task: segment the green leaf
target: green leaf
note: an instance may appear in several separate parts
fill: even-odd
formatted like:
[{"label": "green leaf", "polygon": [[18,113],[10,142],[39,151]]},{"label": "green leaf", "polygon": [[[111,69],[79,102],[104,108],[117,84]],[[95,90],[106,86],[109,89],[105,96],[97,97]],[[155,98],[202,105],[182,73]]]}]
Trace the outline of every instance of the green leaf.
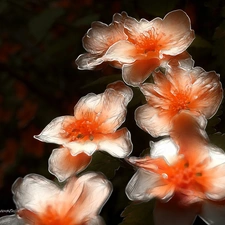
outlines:
[{"label": "green leaf", "polygon": [[53,9],[48,9],[43,11],[43,12],[38,15],[33,17],[30,21],[28,25],[30,32],[35,38],[38,43],[45,35],[52,26],[58,17],[59,17],[64,14],[64,10],[60,8],[51,8]]},{"label": "green leaf", "polygon": [[153,219],[154,200],[152,201],[141,203],[132,203],[128,206],[125,209],[122,213],[122,217],[124,217],[123,221],[118,225],[149,225],[154,224]]},{"label": "green leaf", "polygon": [[101,172],[109,179],[113,178],[115,174],[116,170],[118,170],[120,166],[120,162],[119,159],[115,158],[107,153],[105,152],[99,151],[97,151],[93,154],[92,159],[92,160],[90,164],[86,169],[85,171],[92,171]]}]

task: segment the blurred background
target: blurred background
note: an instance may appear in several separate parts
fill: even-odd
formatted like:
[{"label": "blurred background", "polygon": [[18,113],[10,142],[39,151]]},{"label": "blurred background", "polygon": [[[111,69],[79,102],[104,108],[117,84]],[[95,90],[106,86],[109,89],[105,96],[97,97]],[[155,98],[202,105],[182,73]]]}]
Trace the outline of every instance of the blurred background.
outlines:
[{"label": "blurred background", "polygon": [[[79,71],[74,62],[78,55],[85,52],[82,46],[82,38],[90,27],[93,21],[101,21],[107,24],[111,23],[113,14],[125,11],[131,16],[137,19],[143,18],[150,20],[158,16],[163,17],[170,11],[176,9],[183,9],[190,17],[196,38],[188,50],[195,61],[195,66],[200,66],[207,71],[214,70],[221,75],[221,83],[225,83],[225,5],[223,0],[204,1],[186,0],[159,0],[155,1],[149,0],[81,0],[0,0],[0,149],[0,209],[15,209],[12,197],[11,186],[18,177],[23,177],[29,173],[38,173],[50,179],[55,179],[48,171],[48,158],[56,145],[43,143],[34,139],[33,135],[39,134],[44,127],[55,117],[63,115],[72,115],[74,106],[79,99],[90,92],[99,93],[103,92],[107,84],[121,78],[121,71],[106,65],[103,70],[93,71]],[[104,207],[101,214],[108,225],[114,224],[135,225],[153,224],[152,219],[152,213],[154,202],[138,204],[134,204],[129,201],[124,193],[124,189],[134,172],[133,168],[126,164],[123,160],[119,160],[103,153],[96,153],[88,170],[102,171],[113,183],[114,189],[113,194]],[[136,126],[134,119],[134,110],[140,105],[144,103],[144,98],[137,89],[133,89],[136,95],[129,105],[127,119],[123,126],[127,126],[131,132],[134,149],[132,155],[138,156],[149,147],[149,141],[154,139]],[[225,150],[225,141],[223,133],[225,133],[225,117],[222,104],[219,111],[208,123],[207,131],[212,142]],[[197,220],[194,224],[205,224]],[[120,216],[122,212],[125,220]],[[0,212],[0,216],[6,215]],[[124,208],[129,205],[125,212]]]}]

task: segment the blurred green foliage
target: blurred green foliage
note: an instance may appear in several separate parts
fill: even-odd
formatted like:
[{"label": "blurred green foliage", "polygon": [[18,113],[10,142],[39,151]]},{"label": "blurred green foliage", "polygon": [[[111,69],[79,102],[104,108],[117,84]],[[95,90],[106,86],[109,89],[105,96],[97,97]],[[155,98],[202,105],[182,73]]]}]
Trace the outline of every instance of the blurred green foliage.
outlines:
[{"label": "blurred green foliage", "polygon": [[[147,0],[118,0],[112,1],[104,0],[0,0],[0,125],[0,177],[1,209],[15,209],[10,188],[17,177],[24,176],[29,173],[37,173],[51,179],[55,179],[48,171],[48,159],[54,145],[41,143],[33,139],[33,135],[38,134],[54,117],[68,114],[72,115],[74,106],[80,97],[90,92],[98,93],[103,92],[107,84],[121,78],[121,71],[107,66],[100,71],[79,71],[74,62],[78,55],[84,52],[82,45],[82,37],[90,27],[93,21],[98,20],[110,24],[114,13],[125,11],[131,16],[138,19],[143,18],[150,20],[157,16],[162,17],[172,9],[183,9],[189,15],[196,34],[196,39],[188,50],[195,61],[195,66],[203,67],[207,71],[214,70],[221,75],[221,82],[225,84],[225,6],[223,0],[206,1],[184,0],[159,0],[155,1]],[[115,159],[105,154],[97,153],[88,169],[103,172],[111,181],[114,187],[113,194],[104,207],[101,214],[108,225],[115,224],[127,225],[136,224],[153,224],[151,211],[153,206],[152,202],[139,204],[130,203],[124,192],[125,186],[135,171],[122,160]],[[134,120],[134,110],[143,103],[144,99],[138,90],[134,89],[135,97],[129,105],[127,119],[124,125],[131,131],[134,148],[132,155],[139,156],[142,151],[149,147],[149,140],[156,140],[137,127]],[[211,119],[207,128],[210,133],[210,139],[217,145],[225,149],[224,135],[225,131],[225,116],[222,104],[218,115]],[[109,164],[114,166],[109,169]]]}]

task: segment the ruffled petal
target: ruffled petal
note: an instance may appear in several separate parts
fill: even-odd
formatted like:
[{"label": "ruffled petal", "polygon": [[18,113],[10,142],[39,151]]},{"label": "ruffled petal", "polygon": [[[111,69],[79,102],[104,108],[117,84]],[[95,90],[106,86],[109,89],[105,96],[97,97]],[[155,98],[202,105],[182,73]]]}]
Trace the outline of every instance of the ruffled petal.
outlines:
[{"label": "ruffled petal", "polygon": [[103,57],[104,60],[107,61],[117,61],[120,63],[132,63],[136,60],[137,56],[137,54],[136,49],[134,44],[126,40],[121,40],[112,45],[108,50]]},{"label": "ruffled petal", "polygon": [[84,53],[84,54],[79,55],[77,59],[76,58],[75,62],[77,65],[79,70],[92,70],[96,68],[98,66],[104,62],[104,61],[101,57],[100,55],[88,53]]},{"label": "ruffled petal", "polygon": [[165,138],[157,142],[150,142],[151,151],[150,154],[152,158],[164,157],[166,161],[168,164],[172,164],[177,158],[179,150],[179,147],[175,144],[171,138]]},{"label": "ruffled petal", "polygon": [[83,170],[87,167],[91,160],[91,156],[86,155],[85,153],[81,153],[75,156],[71,155],[70,150],[71,149],[65,148],[59,148],[53,150],[51,155],[49,159],[49,172],[56,176],[60,182],[64,181],[68,178],[78,173]]},{"label": "ruffled petal", "polygon": [[172,55],[176,55],[181,53],[187,49],[194,39],[195,37],[194,32],[191,28],[191,23],[189,18],[185,12],[181,10],[175,10],[170,12],[164,17],[160,30],[164,35],[161,36],[160,42],[163,46],[161,52],[163,54]]},{"label": "ruffled petal", "polygon": [[9,215],[11,216],[6,216],[0,217],[0,225],[24,225],[26,224],[22,221],[24,220],[19,219],[16,215]]},{"label": "ruffled petal", "polygon": [[109,83],[111,84],[107,85],[107,89],[110,88],[114,89],[116,91],[121,94],[124,98],[124,104],[126,107],[131,100],[133,96],[133,92],[132,89],[127,86],[121,81],[117,81],[113,83]]},{"label": "ruffled petal", "polygon": [[112,134],[106,135],[104,139],[100,140],[98,149],[104,151],[108,152],[111,155],[115,157],[122,158],[126,157],[132,152],[133,146],[132,142],[131,141],[131,137],[130,132],[126,129],[128,128],[123,128]]},{"label": "ruffled petal", "polygon": [[127,64],[123,65],[122,70],[122,75],[123,79],[127,84],[135,87],[138,86],[146,80],[151,74],[160,64],[159,59],[155,58],[151,59],[146,59],[138,60],[134,62],[131,64]]},{"label": "ruffled petal", "polygon": [[150,134],[151,136],[156,137],[166,135],[168,135],[170,130],[171,130],[171,122],[170,124],[171,118],[166,114],[160,114],[159,110],[150,106],[147,104],[144,105],[139,107],[138,107],[135,112],[135,119],[138,126],[142,129]]},{"label": "ruffled petal", "polygon": [[23,208],[25,208],[32,211],[41,212],[43,209],[42,205],[40,204],[43,200],[47,202],[53,200],[59,194],[60,190],[52,181],[48,180],[42,176],[35,174],[30,174],[22,178],[18,178],[14,183],[12,187],[12,191],[14,195],[14,200],[16,205],[18,209]]},{"label": "ruffled petal", "polygon": [[[162,179],[160,175],[143,169],[138,169],[127,185],[126,190],[126,194],[130,200],[135,201],[139,201],[137,200],[144,201],[148,201],[153,198],[155,197],[159,197],[163,199],[170,199],[173,194],[174,189],[170,187],[165,184]],[[159,188],[160,186],[160,190],[159,192]]]},{"label": "ruffled petal", "polygon": [[[94,173],[88,173],[79,177],[76,183],[70,183],[66,186],[64,190],[68,195],[68,197],[72,195],[73,196],[77,196],[76,186],[77,188],[82,186],[82,191],[76,200],[74,206],[70,209],[70,213],[75,215],[77,221],[83,222],[89,220],[89,218],[93,218],[98,215],[101,209],[109,197],[111,193],[112,189],[111,183],[107,180],[105,178],[103,175]],[[74,187],[75,184],[75,189]],[[65,193],[64,196],[65,198]]]},{"label": "ruffled petal", "polygon": [[62,116],[54,119],[47,125],[39,135],[35,135],[34,138],[38,139],[37,140],[50,143],[63,144],[68,141],[62,136],[63,132],[62,128],[62,124],[66,121],[74,120],[74,117],[72,116]]}]

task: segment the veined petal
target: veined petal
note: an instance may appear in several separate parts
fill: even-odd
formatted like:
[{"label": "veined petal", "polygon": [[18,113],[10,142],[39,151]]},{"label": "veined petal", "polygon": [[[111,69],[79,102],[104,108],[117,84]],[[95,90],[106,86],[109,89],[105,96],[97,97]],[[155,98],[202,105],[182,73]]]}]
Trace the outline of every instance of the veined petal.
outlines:
[{"label": "veined petal", "polygon": [[124,64],[122,68],[122,75],[123,79],[127,84],[135,87],[138,86],[146,80],[151,74],[160,64],[159,59],[155,58],[149,59],[145,58],[147,59],[137,60],[130,64]]},{"label": "veined petal", "polygon": [[107,85],[107,89],[110,88],[114,89],[116,91],[121,94],[124,98],[124,104],[126,107],[131,100],[133,96],[133,92],[132,89],[127,86],[121,81],[117,81],[113,83],[109,83],[111,84]]},{"label": "veined petal", "polygon": [[62,137],[61,132],[62,134],[62,126],[63,122],[68,121],[69,121],[74,118],[72,117],[74,116],[62,116],[54,119],[47,125],[39,135],[35,135],[34,138],[36,138],[36,139],[44,142],[60,144],[63,144],[67,141]]},{"label": "veined petal", "polygon": [[164,157],[166,161],[168,164],[172,164],[176,159],[178,154],[179,148],[172,140],[171,138],[165,138],[157,142],[150,142],[150,145],[151,149],[150,154],[152,158]]},{"label": "veined petal", "polygon": [[121,40],[110,46],[110,47],[102,58],[106,61],[117,61],[121,63],[131,63],[135,61],[137,57],[137,54],[136,49],[134,44],[126,40]]},{"label": "veined petal", "polygon": [[[14,200],[16,205],[18,209],[23,208],[25,208],[32,211],[34,210],[37,212],[41,212],[43,209],[40,203],[41,203],[42,199],[44,199],[44,201],[51,201],[59,194],[60,190],[53,182],[39,175],[35,174],[30,174],[22,178],[18,178],[14,183],[12,187],[12,191],[14,195]],[[41,195],[41,200],[40,198]]]},{"label": "veined petal", "polygon": [[142,129],[147,132],[152,136],[155,137],[166,135],[168,135],[170,130],[171,130],[171,125],[170,123],[171,119],[168,115],[164,114],[158,115],[161,113],[157,109],[152,107],[147,104],[144,105],[139,107],[138,107],[135,112],[135,119],[138,126]]},{"label": "veined petal", "polygon": [[86,155],[85,153],[81,153],[75,156],[71,155],[70,150],[71,149],[65,148],[59,148],[53,150],[51,155],[49,159],[49,172],[56,176],[60,182],[64,181],[68,178],[78,173],[83,170],[87,167],[91,160],[91,156]]},{"label": "veined petal", "polygon": [[91,70],[95,69],[98,65],[102,64],[104,61],[99,55],[95,54],[88,53],[84,53],[84,54],[79,55],[75,62],[76,62],[77,66],[78,64],[78,69],[81,70]]},{"label": "veined petal", "polygon": [[160,28],[161,31],[164,35],[161,36],[160,43],[165,43],[161,51],[162,54],[173,55],[177,55],[182,52],[185,51],[195,38],[194,32],[191,28],[191,23],[189,18],[185,12],[181,10],[175,10],[170,12],[163,18],[162,24]]},{"label": "veined petal", "polygon": [[66,144],[64,146],[70,149],[71,155],[75,156],[83,152],[89,156],[91,156],[97,149],[97,143],[92,141],[81,142],[77,142],[73,141],[74,142],[69,142]]},{"label": "veined petal", "polygon": [[0,217],[0,225],[25,225],[24,221],[20,219],[15,215],[9,215],[11,216],[6,216]]},{"label": "veined petal", "polygon": [[[170,198],[173,194],[173,189],[169,188],[166,187],[166,183],[163,183],[163,180],[162,180],[160,175],[143,169],[138,169],[127,185],[126,190],[125,190],[127,195],[130,200],[135,201],[139,200],[144,201],[148,201],[155,197],[159,197],[156,195],[160,195],[164,199]],[[162,187],[162,189],[163,193],[158,193],[154,191],[157,190],[157,187]],[[165,189],[163,189],[164,185]]]},{"label": "veined petal", "polygon": [[[78,199],[76,200],[76,204],[70,210],[76,215],[76,219],[79,221],[86,221],[93,217],[98,215],[106,201],[107,201],[110,195],[112,190],[112,186],[110,182],[108,180],[107,181],[103,175],[94,173],[88,173],[86,174],[81,176],[76,183],[77,187],[78,186],[82,185],[82,192]],[[72,182],[71,185],[66,187],[66,188],[65,192],[69,192],[74,190],[73,187]],[[73,193],[76,194],[76,192]]]},{"label": "veined petal", "polygon": [[133,146],[132,142],[131,141],[131,137],[130,132],[126,129],[128,128],[123,128],[117,131],[113,134],[106,135],[104,139],[100,140],[98,149],[104,151],[108,152],[111,155],[115,157],[122,158],[126,157],[132,152]]}]

